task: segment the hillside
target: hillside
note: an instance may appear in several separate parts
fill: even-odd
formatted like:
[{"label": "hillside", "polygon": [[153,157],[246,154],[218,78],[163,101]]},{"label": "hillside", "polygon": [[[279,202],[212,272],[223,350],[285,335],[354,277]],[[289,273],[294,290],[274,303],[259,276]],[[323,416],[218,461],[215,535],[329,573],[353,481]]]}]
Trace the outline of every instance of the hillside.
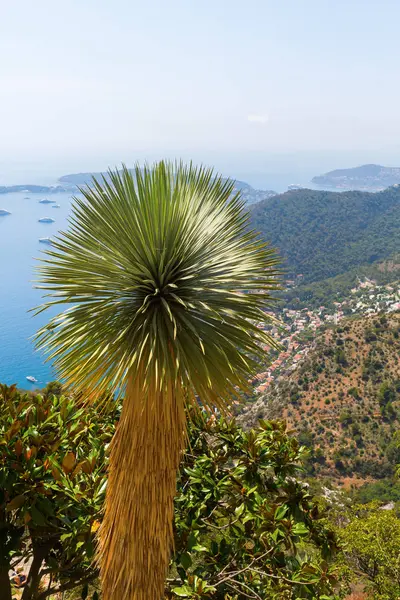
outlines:
[{"label": "hillside", "polygon": [[267,240],[278,249],[285,262],[284,266],[290,279],[300,275],[304,284],[320,281],[346,272],[352,268],[370,264],[393,256],[400,249],[400,187],[392,187],[378,193],[371,193],[355,191],[342,193],[310,190],[294,190],[262,201],[251,208],[251,225]]},{"label": "hillside", "polygon": [[[276,195],[276,192],[269,190],[259,190],[254,188],[246,182],[236,180],[234,191],[241,191],[243,199],[245,200],[247,204],[253,204],[262,200]],[[86,172],[84,173],[70,174],[60,177],[58,181],[62,184],[77,186],[75,187],[86,185],[91,183],[93,177],[100,179],[104,177],[108,180],[108,172]]]},{"label": "hillside", "polygon": [[400,279],[400,254],[395,254],[389,258],[366,265],[354,267],[348,271],[339,275],[309,284],[292,286],[282,291],[279,295],[287,308],[301,308],[306,306],[310,308],[316,308],[322,305],[328,307],[333,307],[334,303],[345,301],[351,293],[351,290],[358,286],[359,282],[367,279],[378,285],[383,285],[395,282]]},{"label": "hillside", "polygon": [[336,188],[376,190],[381,190],[389,186],[400,183],[400,168],[385,167],[373,164],[368,164],[357,167],[346,169],[338,169],[313,178],[312,182],[318,185],[325,185]]},{"label": "hillside", "polygon": [[373,315],[343,320],[338,327],[327,327],[316,337],[310,349],[292,372],[283,374],[270,388],[245,410],[239,419],[248,426],[253,425],[261,418],[286,418],[289,428],[296,431],[301,442],[311,448],[313,455],[313,468],[318,475],[355,480],[359,478],[381,478],[393,474],[395,464],[400,461],[400,453],[393,440],[393,436],[400,426],[400,311],[387,314]]}]

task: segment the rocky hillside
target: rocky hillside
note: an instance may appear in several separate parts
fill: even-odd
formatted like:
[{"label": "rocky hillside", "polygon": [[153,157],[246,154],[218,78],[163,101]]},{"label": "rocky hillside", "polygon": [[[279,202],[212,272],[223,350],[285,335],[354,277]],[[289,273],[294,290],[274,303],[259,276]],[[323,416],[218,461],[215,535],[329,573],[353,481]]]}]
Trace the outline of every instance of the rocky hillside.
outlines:
[{"label": "rocky hillside", "polygon": [[260,418],[286,418],[290,429],[295,429],[301,442],[309,447],[312,453],[312,469],[316,474],[355,482],[364,478],[378,478],[390,476],[396,463],[400,462],[400,454],[395,441],[396,433],[400,428],[400,312],[343,320],[338,327],[331,326],[320,332],[308,354],[292,373],[283,375],[271,386],[266,394],[258,399],[246,409],[239,419],[248,426],[253,425]]}]

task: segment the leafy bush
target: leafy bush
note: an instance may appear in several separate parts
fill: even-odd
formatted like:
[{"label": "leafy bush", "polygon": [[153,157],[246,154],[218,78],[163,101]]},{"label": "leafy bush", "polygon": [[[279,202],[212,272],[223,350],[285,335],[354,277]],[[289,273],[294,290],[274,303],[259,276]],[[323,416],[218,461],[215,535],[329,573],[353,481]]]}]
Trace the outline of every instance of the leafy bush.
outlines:
[{"label": "leafy bush", "polygon": [[396,389],[394,385],[389,382],[385,382],[380,386],[378,397],[380,405],[384,406],[396,400]]},{"label": "leafy bush", "polygon": [[234,423],[211,419],[205,423],[197,421],[190,429],[189,451],[185,458],[178,485],[180,492],[176,502],[176,549],[174,563],[168,583],[168,597],[209,598],[220,600],[251,597],[277,599],[330,597],[335,579],[327,560],[336,547],[335,540],[322,523],[320,514],[306,486],[296,479],[301,464],[307,455],[305,449],[285,433],[285,424],[278,422],[261,422],[258,429],[245,432]]},{"label": "leafy bush", "polygon": [[364,337],[366,342],[369,343],[373,342],[377,340],[377,336],[374,330],[369,328],[367,329],[366,329],[364,333]]},{"label": "leafy bush", "polygon": [[400,502],[400,481],[391,478],[364,484],[354,492],[353,496],[356,502],[366,504],[377,500],[379,503]]},{"label": "leafy bush", "polygon": [[348,362],[345,353],[342,349],[337,349],[335,352],[335,359],[336,363],[340,366],[347,366],[348,364]]},{"label": "leafy bush", "polygon": [[[286,433],[284,422],[261,422],[259,429],[244,432],[235,422],[203,418],[198,415],[190,427],[188,449],[181,468],[175,505],[175,551],[165,591],[166,598],[180,598],[225,600],[246,598],[250,593],[255,598],[334,598],[335,574],[328,558],[336,551],[335,537],[327,528],[308,488],[296,478],[308,451]],[[76,589],[80,597],[89,599],[88,584],[97,582],[97,569],[92,563],[95,535],[101,521],[101,512],[106,484],[107,447],[112,437],[119,414],[118,407],[112,404],[109,410],[100,413],[95,406],[82,405],[79,399],[53,395],[49,390],[43,395],[22,395],[13,387],[1,386],[0,430],[0,584],[8,581],[8,569],[19,561],[32,560],[23,600],[44,600],[57,592]],[[2,600],[11,600],[11,591],[2,586]],[[98,598],[98,591],[91,590],[91,600]],[[46,589],[41,587],[46,577]]]},{"label": "leafy bush", "polygon": [[359,388],[353,387],[351,388],[349,388],[347,392],[348,395],[353,397],[355,399],[360,399],[360,393],[358,389]]},{"label": "leafy bush", "polygon": [[400,520],[393,510],[381,510],[375,505],[357,507],[350,513],[350,521],[343,529],[339,530],[339,535],[344,545],[344,553],[348,564],[354,573],[358,582],[362,576],[373,600],[398,600],[400,593],[400,571],[399,567],[400,545]]},{"label": "leafy bush", "polygon": [[344,410],[341,414],[340,412],[339,420],[339,424],[340,423],[344,426],[342,427],[347,427],[353,423],[353,416],[348,410]]},{"label": "leafy bush", "polygon": [[[115,411],[104,411],[100,419],[96,406],[83,406],[78,400],[46,393],[46,395],[21,395],[14,386],[9,387],[2,385],[0,389],[0,555],[1,567],[6,573],[15,559],[32,560],[23,599],[43,599],[57,592],[77,587],[83,587],[97,576],[96,568],[92,565],[95,532],[99,524],[106,484],[106,450],[114,431]],[[37,595],[45,575],[52,583],[47,591]],[[2,599],[9,600],[5,594]]]},{"label": "leafy bush", "polygon": [[393,474],[393,467],[386,461],[378,461],[371,459],[356,459],[353,464],[353,470],[359,474],[364,477],[370,476],[376,479],[380,479],[392,476]]}]

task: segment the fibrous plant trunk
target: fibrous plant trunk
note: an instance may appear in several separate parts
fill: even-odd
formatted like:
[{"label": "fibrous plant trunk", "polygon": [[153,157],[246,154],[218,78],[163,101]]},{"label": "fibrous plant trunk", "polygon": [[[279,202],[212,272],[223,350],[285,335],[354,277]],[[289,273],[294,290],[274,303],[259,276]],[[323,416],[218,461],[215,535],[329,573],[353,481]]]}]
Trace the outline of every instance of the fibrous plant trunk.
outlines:
[{"label": "fibrous plant trunk", "polygon": [[10,565],[6,562],[0,562],[0,598],[3,600],[12,600],[12,592],[9,574]]},{"label": "fibrous plant trunk", "polygon": [[165,581],[173,543],[173,502],[176,491],[176,478],[181,455],[186,443],[186,426],[183,393],[169,385],[164,385],[161,392],[154,384],[143,391],[143,385],[138,381],[129,380],[127,387],[120,422],[112,443],[104,519],[99,532],[99,560],[104,600],[161,600],[164,594]]}]

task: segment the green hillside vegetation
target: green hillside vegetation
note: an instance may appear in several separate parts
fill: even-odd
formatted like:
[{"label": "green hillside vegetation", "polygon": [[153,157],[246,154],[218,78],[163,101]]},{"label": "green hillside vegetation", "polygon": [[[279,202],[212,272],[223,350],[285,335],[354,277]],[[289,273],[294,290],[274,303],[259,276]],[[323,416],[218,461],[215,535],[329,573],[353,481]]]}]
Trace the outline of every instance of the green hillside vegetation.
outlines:
[{"label": "green hillside vegetation", "polygon": [[384,508],[381,503],[376,502],[365,505],[359,505],[346,501],[345,497],[334,494],[327,500],[330,505],[329,518],[338,536],[343,551],[337,562],[341,579],[348,582],[352,595],[346,596],[346,600],[398,600],[400,596],[400,575],[399,564],[400,542],[400,520],[397,510]]},{"label": "green hillside vegetation", "polygon": [[[366,483],[353,491],[353,498],[359,503],[364,504],[376,501],[387,504],[392,502],[397,504],[400,503],[400,482],[398,476],[388,478],[384,478],[379,480]],[[398,441],[397,435],[394,441]]]},{"label": "green hillside vegetation", "polygon": [[392,187],[378,193],[370,193],[355,191],[338,193],[305,189],[293,191],[267,199],[254,205],[251,210],[251,224],[267,240],[278,249],[285,262],[284,266],[290,279],[302,273],[304,284],[325,280],[346,272],[356,267],[365,266],[390,257],[398,253],[400,245],[400,187]]},{"label": "green hillside vegetation", "polygon": [[[337,581],[332,560],[337,549],[335,537],[325,522],[315,500],[298,478],[306,453],[293,436],[287,435],[283,422],[263,422],[253,430],[245,432],[236,423],[194,414],[188,433],[188,449],[183,459],[178,479],[178,491],[175,503],[174,552],[165,589],[164,599],[217,600],[255,598],[283,599],[300,598],[334,600]],[[0,387],[0,580],[1,600],[20,597],[20,591],[11,589],[8,578],[10,566],[21,567],[28,580],[23,592],[22,600],[55,600],[59,598],[98,600],[101,596],[96,564],[92,562],[96,535],[101,521],[109,457],[108,446],[119,417],[119,404],[112,403],[108,410],[80,403],[79,398],[53,394],[51,386],[41,394],[22,394],[14,387]],[[30,560],[29,566],[23,567],[22,559]]]},{"label": "green hillside vegetation", "polygon": [[273,418],[279,415],[287,419],[289,428],[296,430],[300,441],[311,449],[310,473],[336,478],[349,484],[367,478],[377,479],[392,476],[400,457],[396,435],[400,422],[400,312],[384,315],[379,315],[343,320],[338,327],[329,327],[317,336],[314,346],[304,360],[294,372],[285,376],[271,387],[268,392],[247,409],[241,417],[242,422],[248,425],[255,423],[260,418]]},{"label": "green hillside vegetation", "polygon": [[396,254],[388,259],[377,261],[369,265],[361,265],[339,275],[309,284],[297,286],[293,288],[286,289],[279,294],[286,307],[291,308],[300,308],[306,306],[312,308],[316,308],[322,305],[327,307],[333,305],[333,302],[341,302],[348,297],[352,289],[358,285],[359,281],[367,278],[374,281],[379,285],[383,285],[396,282],[400,279],[400,254]]},{"label": "green hillside vegetation", "polygon": [[[301,446],[282,421],[263,421],[254,429],[245,431],[236,423],[194,414],[188,433],[188,448],[183,459],[178,479],[175,506],[174,552],[164,594],[165,600],[245,600],[249,598],[271,600],[338,600],[351,591],[371,600],[397,600],[400,592],[400,579],[397,562],[400,545],[400,520],[396,510],[381,510],[382,502],[356,507],[345,494],[327,491],[321,483],[309,487],[302,482],[302,466],[309,452],[305,435],[300,435]],[[80,403],[79,398],[61,394],[60,385],[49,385],[41,394],[21,393],[15,388],[2,385],[0,390],[1,403],[0,422],[0,579],[2,599],[45,600],[101,600],[101,589],[96,566],[92,561],[97,532],[101,522],[109,456],[107,448],[119,417],[119,404],[113,404],[101,411]],[[7,584],[10,565],[21,575],[28,575],[28,583],[23,589]],[[30,566],[23,566],[21,559],[27,559]]]}]

